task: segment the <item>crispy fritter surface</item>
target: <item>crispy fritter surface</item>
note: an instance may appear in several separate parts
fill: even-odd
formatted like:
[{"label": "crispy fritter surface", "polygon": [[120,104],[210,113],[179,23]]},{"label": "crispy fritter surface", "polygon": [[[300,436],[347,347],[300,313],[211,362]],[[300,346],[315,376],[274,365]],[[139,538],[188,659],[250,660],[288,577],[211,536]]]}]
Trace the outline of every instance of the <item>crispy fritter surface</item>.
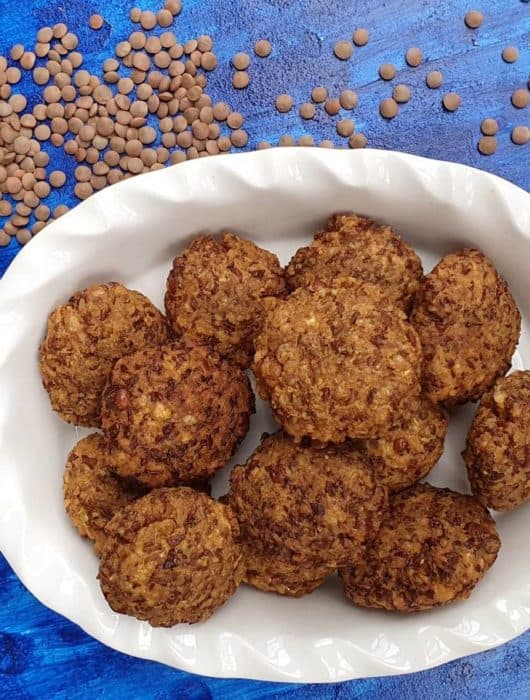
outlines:
[{"label": "crispy fritter surface", "polygon": [[237,523],[227,507],[189,488],[163,488],[154,491],[119,511],[107,525],[105,542],[101,552],[99,578],[102,591],[112,609],[148,621],[151,625],[168,627],[180,623],[191,623],[205,620],[233,594],[241,581],[243,572],[241,551],[237,541],[238,531]]},{"label": "crispy fritter surface", "polygon": [[365,556],[351,566],[340,571],[346,595],[351,601],[359,606],[406,612],[425,610],[457,600],[467,598],[495,560],[500,547],[500,540],[493,521],[486,508],[473,497],[456,493],[446,489],[438,489],[426,484],[419,484],[390,497],[390,512],[378,532],[367,545]]},{"label": "crispy fritter surface", "polygon": [[168,330],[164,315],[141,293],[129,289],[118,283],[112,282],[107,284],[97,284],[73,295],[68,302],[55,309],[49,316],[46,335],[40,347],[40,368],[43,384],[49,395],[52,407],[67,422],[90,427],[100,427],[100,406],[101,394],[110,374],[114,362],[119,358],[140,348],[165,342],[168,336]]},{"label": "crispy fritter surface", "polygon": [[496,379],[507,372],[520,334],[520,314],[505,282],[488,259],[479,251],[467,248],[444,257],[425,278],[416,299],[411,321],[419,335],[424,352],[423,381],[425,392],[432,401],[453,404],[477,399],[490,388]]},{"label": "crispy fritter surface", "polygon": [[108,467],[105,452],[104,439],[101,434],[94,433],[78,442],[68,455],[64,476],[63,487],[65,509],[71,521],[82,536],[96,542],[104,535],[104,527],[119,509],[142,495],[145,492],[132,483],[123,480],[112,473]]},{"label": "crispy fritter surface", "polygon": [[444,443],[448,425],[448,417],[442,409],[423,396],[411,401],[404,409],[399,422],[383,437],[359,442],[359,448],[372,464],[378,478],[392,493],[408,487],[425,477],[439,460],[444,450]]},{"label": "crispy fritter surface", "polygon": [[256,351],[253,367],[260,396],[270,402],[273,413],[285,431],[298,440],[306,436],[320,442],[341,442],[348,438],[369,438],[383,435],[399,418],[403,403],[413,400],[420,391],[421,350],[417,334],[399,309],[377,299],[359,282],[356,286],[320,287],[313,292],[304,288],[297,289],[287,300],[277,302],[267,315],[262,331],[255,340]]},{"label": "crispy fritter surface", "polygon": [[312,244],[297,251],[286,269],[286,277],[290,288],[308,287],[316,280],[332,280],[338,276],[349,276],[380,286],[389,301],[405,310],[409,308],[422,278],[422,266],[421,261],[412,248],[405,244],[390,226],[377,224],[368,218],[354,214],[333,215],[329,220],[326,230],[317,234]]},{"label": "crispy fritter surface", "polygon": [[242,541],[245,572],[243,581],[263,592],[272,592],[282,595],[293,597],[301,597],[316,590],[334,570],[327,567],[302,566],[299,564],[292,564],[277,558],[274,549],[268,551],[260,549],[257,542]]},{"label": "crispy fritter surface", "polygon": [[464,456],[473,493],[484,505],[497,510],[510,510],[530,499],[530,371],[517,371],[497,381],[493,388],[482,397],[480,406],[477,411],[467,438]]},{"label": "crispy fritter surface", "polygon": [[360,555],[367,536],[377,528],[386,510],[387,498],[386,488],[377,482],[371,470],[367,468],[355,452],[344,455],[336,448],[319,449],[297,445],[285,434],[279,432],[264,438],[261,444],[245,464],[234,467],[230,479],[231,487],[228,500],[240,525],[243,539],[253,543],[260,543],[264,552],[273,552],[277,559],[294,566],[334,569],[345,562]]},{"label": "crispy fritter surface", "polygon": [[144,349],[120,359],[115,365],[102,399],[102,423],[108,443],[110,465],[120,476],[133,478],[150,487],[173,485],[179,482],[209,477],[228,463],[236,448],[248,430],[250,416],[254,409],[254,399],[247,376],[244,371],[220,359],[206,347],[191,348],[175,343],[155,348]]},{"label": "crispy fritter surface", "polygon": [[174,333],[187,339],[193,344],[206,345],[241,367],[248,367],[252,358],[254,336],[260,327],[264,310],[264,298],[285,296],[287,292],[283,272],[276,255],[230,233],[226,233],[218,240],[210,236],[202,236],[194,240],[182,254],[174,260],[167,282],[165,305]]}]

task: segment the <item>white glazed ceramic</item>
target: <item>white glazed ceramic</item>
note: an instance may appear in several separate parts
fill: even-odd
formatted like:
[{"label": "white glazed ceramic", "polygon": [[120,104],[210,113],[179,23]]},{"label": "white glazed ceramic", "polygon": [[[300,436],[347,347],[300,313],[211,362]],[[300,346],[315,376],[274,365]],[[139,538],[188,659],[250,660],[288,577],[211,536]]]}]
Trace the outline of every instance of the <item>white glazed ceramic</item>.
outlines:
[{"label": "white glazed ceramic", "polygon": [[[245,586],[207,622],[160,630],[110,611],[96,581],[97,561],[88,542],[82,541],[64,514],[61,489],[64,458],[77,439],[88,432],[68,426],[52,413],[37,370],[37,349],[49,311],[76,290],[99,281],[118,280],[149,295],[160,306],[171,260],[199,231],[229,228],[278,253],[285,264],[298,246],[305,245],[331,212],[353,210],[390,223],[422,253],[426,272],[442,254],[466,245],[475,245],[491,256],[510,284],[524,317],[522,339],[514,359],[515,368],[530,367],[530,195],[502,180],[467,167],[383,151],[336,152],[316,149],[279,149],[264,152],[194,161],[127,181],[100,192],[46,229],[18,256],[0,284],[0,547],[22,581],[41,602],[73,621],[102,643],[124,652],[201,674],[287,681],[321,682],[417,671],[503,643],[530,627],[530,505],[496,517],[503,543],[498,561],[468,601],[409,616],[357,609],[344,600],[336,580],[331,579],[318,592],[297,600],[261,593]],[[470,406],[455,410],[444,456],[429,478],[432,484],[468,491],[460,452],[473,410]],[[256,444],[260,433],[273,425],[267,409],[258,402],[258,414],[234,461],[244,460]],[[217,478],[218,493],[226,482],[226,474]]]}]

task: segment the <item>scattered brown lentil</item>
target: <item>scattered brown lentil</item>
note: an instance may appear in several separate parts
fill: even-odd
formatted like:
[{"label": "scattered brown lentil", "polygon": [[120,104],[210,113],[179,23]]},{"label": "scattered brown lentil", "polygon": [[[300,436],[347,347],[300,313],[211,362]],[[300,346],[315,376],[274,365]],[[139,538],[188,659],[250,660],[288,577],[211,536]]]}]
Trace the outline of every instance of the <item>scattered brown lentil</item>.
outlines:
[{"label": "scattered brown lentil", "polygon": [[436,89],[440,87],[443,83],[443,74],[439,71],[432,71],[428,73],[426,79],[426,83],[428,87],[432,89]]},{"label": "scattered brown lentil", "polygon": [[497,133],[499,128],[498,124],[496,120],[492,118],[487,118],[482,121],[481,125],[481,129],[482,133],[486,136],[493,136]]},{"label": "scattered brown lentil", "polygon": [[276,98],[275,105],[278,112],[283,113],[289,112],[293,106],[293,101],[290,95],[286,94],[281,94]]},{"label": "scattered brown lentil", "polygon": [[382,79],[386,81],[390,81],[395,77],[396,73],[396,67],[392,64],[384,63],[379,68],[379,74]]},{"label": "scattered brown lentil", "polygon": [[279,141],[278,145],[282,147],[287,147],[294,146],[295,144],[295,139],[290,135],[285,134],[281,137]]},{"label": "scattered brown lentil", "polygon": [[416,47],[412,47],[407,50],[405,58],[408,65],[412,67],[418,67],[422,63],[423,59],[423,55],[421,49]]},{"label": "scattered brown lentil", "polygon": [[450,92],[445,94],[442,101],[444,107],[447,111],[454,112],[458,110],[461,104],[461,96],[454,92]]},{"label": "scattered brown lentil", "polygon": [[302,118],[308,120],[313,119],[316,113],[316,109],[313,103],[308,102],[301,105],[299,109],[299,113]]},{"label": "scattered brown lentil", "polygon": [[272,146],[270,142],[263,140],[259,142],[258,142],[256,146],[256,150],[261,150],[270,149]]},{"label": "scattered brown lentil", "polygon": [[381,116],[387,119],[392,119],[397,116],[398,112],[398,104],[394,99],[390,98],[386,98],[381,101],[379,109]]},{"label": "scattered brown lentil", "polygon": [[410,100],[411,96],[411,92],[409,86],[402,84],[398,84],[400,85],[395,86],[393,90],[392,96],[394,100],[398,103],[406,103]]},{"label": "scattered brown lentil", "polygon": [[89,19],[89,27],[94,30],[98,30],[102,28],[104,23],[103,17],[101,15],[97,14],[93,14]]},{"label": "scattered brown lentil", "polygon": [[354,110],[358,103],[358,96],[354,91],[350,90],[345,90],[341,92],[339,99],[340,105],[343,109],[348,110]]},{"label": "scattered brown lentil", "polygon": [[369,31],[364,28],[359,28],[354,31],[353,36],[353,43],[357,46],[364,46],[368,43],[369,39]]},{"label": "scattered brown lentil", "polygon": [[478,148],[479,152],[483,155],[491,155],[495,153],[497,148],[497,138],[494,136],[482,136],[478,143]]},{"label": "scattered brown lentil", "polygon": [[511,97],[511,101],[513,106],[519,109],[526,108],[530,102],[530,92],[526,89],[518,89],[513,92]]},{"label": "scattered brown lentil", "polygon": [[257,56],[261,58],[267,57],[271,54],[272,50],[272,46],[270,42],[265,39],[261,39],[256,42],[254,46],[254,51]]},{"label": "scattered brown lentil", "polygon": [[507,63],[513,63],[517,61],[519,57],[519,51],[516,47],[510,46],[505,48],[502,52],[502,59]]},{"label": "scattered brown lentil", "polygon": [[340,100],[333,98],[328,98],[325,103],[325,109],[327,113],[331,116],[333,116],[339,113],[341,108]]},{"label": "scattered brown lentil", "polygon": [[484,20],[484,15],[478,10],[469,10],[464,17],[464,21],[470,29],[478,29]]},{"label": "scattered brown lentil", "polygon": [[514,144],[519,145],[523,145],[527,144],[530,140],[530,128],[521,125],[513,128],[511,135],[511,139]]},{"label": "scattered brown lentil", "polygon": [[350,41],[342,40],[337,42],[334,46],[334,53],[337,58],[341,60],[346,60],[350,59],[353,53],[353,47]]},{"label": "scattered brown lentil", "polygon": [[236,53],[232,59],[232,64],[235,69],[239,71],[244,71],[249,67],[250,63],[250,58],[247,53],[240,52]]},{"label": "scattered brown lentil", "polygon": [[311,99],[316,103],[322,103],[326,100],[328,93],[327,88],[321,86],[317,86],[312,89],[311,95]]},{"label": "scattered brown lentil", "polygon": [[238,89],[242,89],[246,88],[249,84],[250,80],[248,73],[244,71],[235,71],[232,80],[232,84],[234,88]]},{"label": "scattered brown lentil", "polygon": [[337,123],[336,128],[338,134],[343,137],[349,137],[353,134],[355,127],[354,122],[349,119],[342,119]]}]

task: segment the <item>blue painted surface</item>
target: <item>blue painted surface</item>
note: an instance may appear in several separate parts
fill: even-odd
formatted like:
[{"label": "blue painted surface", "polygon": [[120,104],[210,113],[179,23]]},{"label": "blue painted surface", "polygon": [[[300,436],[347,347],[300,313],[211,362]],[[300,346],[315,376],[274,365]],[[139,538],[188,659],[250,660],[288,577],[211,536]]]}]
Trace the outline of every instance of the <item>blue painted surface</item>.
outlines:
[{"label": "blue painted surface", "polygon": [[[274,112],[275,95],[290,92],[298,105],[309,99],[311,87],[323,83],[335,97],[342,89],[353,88],[360,94],[360,104],[353,116],[359,130],[366,134],[370,145],[465,163],[496,173],[530,190],[530,146],[516,147],[508,138],[513,125],[530,123],[530,110],[516,110],[509,101],[513,89],[524,87],[530,76],[530,3],[526,0],[447,0],[438,3],[433,0],[349,0],[243,0],[227,3],[211,0],[184,0],[184,10],[173,27],[182,42],[205,32],[213,35],[220,67],[209,77],[208,91],[214,100],[224,100],[246,116],[245,127],[250,134],[249,149],[264,138],[276,144],[281,134],[312,134],[317,141],[328,137],[344,147],[346,141],[336,136],[334,119],[320,110],[315,121],[303,122],[295,110],[286,116]],[[498,698],[509,699],[530,698],[530,632],[502,647],[421,674],[320,686],[298,686],[201,678],[112,652],[85,635],[79,628],[41,606],[23,587],[4,560],[0,558],[0,697],[86,699],[156,698],[160,700],[223,698],[363,698]],[[103,59],[112,54],[114,45],[136,28],[127,18],[133,0],[29,0],[25,3],[0,0],[0,53],[5,54],[14,42],[32,46],[37,28],[64,20],[79,35],[86,68],[99,75]],[[229,59],[237,51],[251,51],[255,39],[270,38],[274,51],[269,59],[252,58],[250,89],[240,92],[232,89]],[[378,114],[378,104],[399,81],[411,86],[413,97],[393,122],[385,122]],[[372,32],[369,45],[355,50],[353,60],[342,63],[332,56],[334,41],[350,37],[354,27],[365,26]],[[481,156],[476,149],[482,117],[495,117],[500,123],[498,152],[490,158]],[[460,92],[464,103],[456,114],[447,114],[440,106],[444,90]],[[76,164],[61,151],[47,144],[52,169],[59,168],[72,173]],[[465,27],[462,16],[473,5],[485,13],[484,25],[475,33]],[[416,69],[406,67],[404,53],[409,46],[421,46],[427,63]],[[390,85],[377,79],[377,67],[384,62],[394,62],[400,72]],[[432,91],[423,84],[428,70],[441,69],[446,79],[442,90]],[[71,188],[67,185],[52,194],[46,204],[76,204]],[[500,55],[506,45],[518,46],[522,55],[514,65],[503,64]],[[7,249],[0,249],[0,274],[20,248],[14,240]],[[38,101],[38,91],[27,76],[21,86],[32,107]],[[88,16],[97,11],[107,20],[100,32],[88,30]],[[159,9],[159,4],[145,1],[137,3],[144,9]]]}]

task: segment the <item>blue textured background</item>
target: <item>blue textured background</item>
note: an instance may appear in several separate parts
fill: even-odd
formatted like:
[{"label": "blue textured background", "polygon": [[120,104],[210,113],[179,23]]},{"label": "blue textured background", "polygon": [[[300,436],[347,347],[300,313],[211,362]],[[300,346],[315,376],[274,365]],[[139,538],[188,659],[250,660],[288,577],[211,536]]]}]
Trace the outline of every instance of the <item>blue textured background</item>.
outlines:
[{"label": "blue textured background", "polygon": [[[508,136],[516,124],[530,125],[529,109],[517,110],[510,104],[511,93],[530,78],[530,3],[526,0],[414,0],[242,0],[225,3],[218,0],[183,0],[184,9],[173,27],[181,42],[205,32],[213,36],[220,67],[210,76],[207,91],[215,101],[224,100],[245,115],[250,149],[262,138],[276,143],[282,134],[312,134],[317,141],[328,137],[343,146],[347,144],[335,134],[336,120],[320,111],[316,119],[305,123],[295,110],[282,116],[274,111],[275,95],[288,91],[299,104],[309,99],[311,87],[323,83],[336,97],[343,88],[354,88],[361,98],[353,117],[359,130],[366,134],[370,145],[465,163],[494,172],[530,190],[530,146],[515,147]],[[41,606],[24,588],[0,556],[0,698],[128,699],[141,698],[205,700],[209,698],[338,698],[433,698],[439,700],[476,697],[508,700],[530,697],[530,632],[500,648],[418,674],[321,686],[299,686],[202,678],[112,652],[85,635],[79,628]],[[64,21],[79,35],[86,68],[99,75],[102,60],[113,53],[113,46],[137,27],[128,21],[128,12],[133,3],[145,9],[159,10],[159,3],[128,0],[13,1],[0,0],[0,53],[7,54],[10,45],[20,42],[32,48],[38,27]],[[251,52],[256,38],[270,38],[274,48],[270,59],[252,59],[250,88],[240,93],[232,88],[229,60],[236,51]],[[391,123],[378,116],[378,104],[399,81],[410,85],[414,96]],[[355,51],[352,61],[342,63],[332,56],[334,41],[350,37],[354,27],[365,26],[371,31],[370,44]],[[476,149],[482,117],[496,117],[500,125],[498,152],[490,158],[481,156]],[[445,113],[439,104],[444,91],[457,90],[464,102],[456,114]],[[484,11],[484,25],[475,33],[465,27],[462,17],[471,6]],[[416,69],[406,67],[404,53],[409,46],[421,46],[427,63]],[[76,163],[48,144],[52,167],[72,172]],[[428,70],[441,69],[446,79],[442,90],[431,91],[423,84]],[[379,64],[392,61],[400,70],[391,85],[376,78]],[[52,207],[60,203],[75,204],[71,188],[67,184],[46,201]],[[501,49],[508,45],[518,46],[522,54],[518,62],[509,66],[500,59]],[[0,250],[0,274],[20,248],[14,240],[8,248]],[[88,30],[88,17],[98,11],[107,21],[100,32]],[[20,87],[30,97],[30,107],[38,101],[38,92],[28,76]]]}]

